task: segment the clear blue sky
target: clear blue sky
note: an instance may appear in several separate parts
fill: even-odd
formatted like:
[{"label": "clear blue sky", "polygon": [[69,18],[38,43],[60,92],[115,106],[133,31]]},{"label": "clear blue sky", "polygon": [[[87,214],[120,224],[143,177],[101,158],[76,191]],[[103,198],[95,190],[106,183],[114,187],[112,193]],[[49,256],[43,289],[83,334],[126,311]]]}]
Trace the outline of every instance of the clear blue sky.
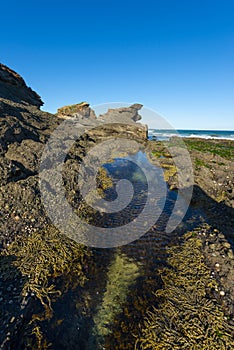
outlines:
[{"label": "clear blue sky", "polygon": [[[53,112],[60,106],[79,102],[84,100],[93,105],[102,103],[123,101],[130,102],[139,102],[163,115],[175,128],[216,129],[234,129],[234,0],[202,0],[106,1],[17,1],[5,0],[1,2],[0,39],[0,61],[15,70],[24,77],[27,83],[41,95],[45,103],[43,109]],[[157,127],[152,120],[143,120],[153,127]]]}]

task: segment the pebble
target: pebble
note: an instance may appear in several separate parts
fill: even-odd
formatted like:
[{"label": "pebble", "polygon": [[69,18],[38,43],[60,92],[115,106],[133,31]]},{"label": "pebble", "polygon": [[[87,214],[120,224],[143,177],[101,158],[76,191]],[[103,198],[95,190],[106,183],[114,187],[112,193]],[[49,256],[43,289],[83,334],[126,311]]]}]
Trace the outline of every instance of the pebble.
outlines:
[{"label": "pebble", "polygon": [[215,265],[216,268],[219,268],[220,266],[219,262],[218,264],[217,262]]},{"label": "pebble", "polygon": [[224,291],[220,291],[220,295],[223,296],[225,295],[225,292]]},{"label": "pebble", "polygon": [[13,323],[15,319],[15,317],[13,316],[10,321],[10,323]]},{"label": "pebble", "polygon": [[224,248],[226,248],[230,249],[231,247],[231,246],[228,242],[224,242],[223,245]]},{"label": "pebble", "polygon": [[13,300],[10,300],[9,303],[10,305],[13,304]]}]

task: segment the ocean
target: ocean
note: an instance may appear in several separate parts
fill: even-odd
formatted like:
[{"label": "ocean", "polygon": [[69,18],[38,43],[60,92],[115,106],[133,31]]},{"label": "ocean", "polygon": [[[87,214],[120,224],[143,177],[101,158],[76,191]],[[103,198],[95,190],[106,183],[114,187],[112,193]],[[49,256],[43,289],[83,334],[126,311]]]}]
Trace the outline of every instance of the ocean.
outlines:
[{"label": "ocean", "polygon": [[166,141],[170,139],[170,137],[176,136],[188,138],[194,138],[215,139],[225,139],[234,140],[234,131],[227,130],[187,130],[161,129],[149,129],[148,134],[149,141],[150,140]]}]

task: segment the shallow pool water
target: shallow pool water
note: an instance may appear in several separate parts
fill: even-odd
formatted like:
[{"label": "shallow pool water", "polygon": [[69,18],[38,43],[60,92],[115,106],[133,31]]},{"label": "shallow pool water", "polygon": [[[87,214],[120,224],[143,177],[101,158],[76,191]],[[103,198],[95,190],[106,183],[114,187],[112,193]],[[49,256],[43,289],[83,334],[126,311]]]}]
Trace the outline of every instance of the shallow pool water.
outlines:
[{"label": "shallow pool water", "polygon": [[164,182],[162,169],[152,165],[145,154],[140,152],[125,157],[115,159],[104,166],[113,181],[113,187],[106,190],[105,195],[106,205],[117,198],[116,185],[120,179],[126,179],[131,182],[134,192],[131,200],[125,208],[115,213],[97,213],[92,223],[97,227],[121,227],[138,218],[147,201],[148,187],[147,180],[142,169],[147,169],[152,176],[156,176],[155,182],[159,188],[155,200],[161,213],[157,219],[156,214],[154,223],[142,236],[126,245],[113,248],[93,248],[93,258],[91,266],[87,267],[88,281],[83,288],[75,288],[64,295],[53,305],[54,315],[51,321],[43,323],[42,328],[54,349],[134,349],[134,329],[142,319],[147,308],[152,304],[153,296],[152,292],[161,286],[161,281],[157,273],[158,269],[167,264],[167,258],[166,247],[178,241],[178,237],[188,230],[193,228],[203,221],[203,215],[199,209],[190,206],[185,216],[176,230],[169,234],[165,234],[165,228],[177,198],[177,192],[169,190]]}]

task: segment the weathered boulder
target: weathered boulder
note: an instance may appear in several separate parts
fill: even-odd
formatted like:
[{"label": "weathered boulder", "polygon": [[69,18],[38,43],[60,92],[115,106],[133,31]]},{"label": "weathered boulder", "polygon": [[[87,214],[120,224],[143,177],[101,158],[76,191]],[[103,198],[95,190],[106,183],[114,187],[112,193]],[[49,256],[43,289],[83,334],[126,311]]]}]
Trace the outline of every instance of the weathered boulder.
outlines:
[{"label": "weathered boulder", "polygon": [[0,98],[11,100],[15,102],[22,103],[27,103],[31,105],[35,106],[39,108],[43,105],[43,103],[39,95],[29,87],[26,84],[23,78],[17,73],[11,69],[4,65],[0,63]]}]

